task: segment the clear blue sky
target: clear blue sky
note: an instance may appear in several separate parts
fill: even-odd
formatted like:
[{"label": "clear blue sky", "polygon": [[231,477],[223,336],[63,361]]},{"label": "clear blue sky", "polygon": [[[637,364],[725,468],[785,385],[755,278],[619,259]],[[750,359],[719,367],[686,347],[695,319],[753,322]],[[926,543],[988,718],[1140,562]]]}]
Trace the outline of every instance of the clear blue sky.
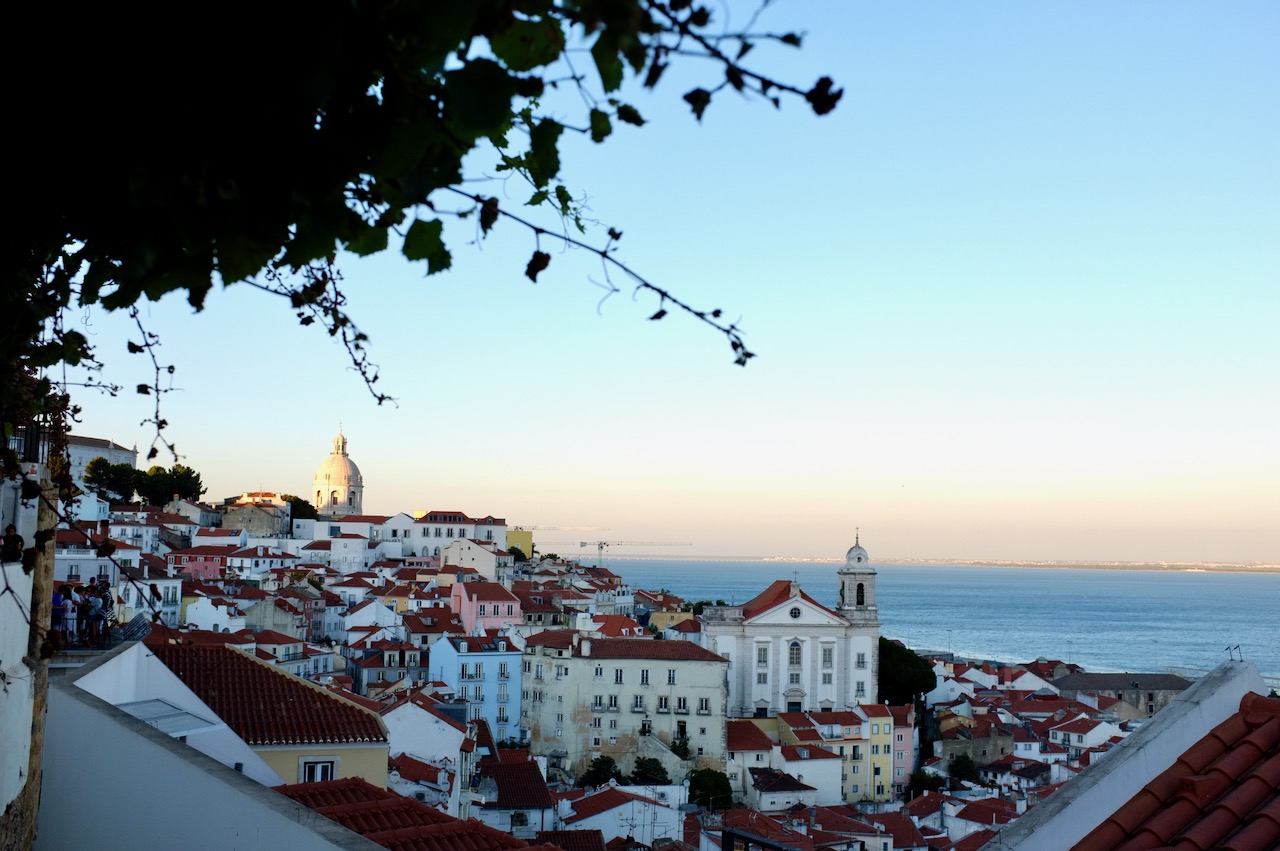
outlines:
[{"label": "clear blue sky", "polygon": [[[212,500],[258,488],[305,493],[341,421],[364,477],[369,511],[447,508],[505,516],[514,524],[606,527],[612,539],[692,542],[695,546],[653,553],[841,556],[858,526],[873,557],[1280,561],[1280,50],[1280,7],[1273,3],[777,3],[767,9],[762,28],[806,32],[803,51],[760,48],[749,57],[761,69],[806,87],[825,73],[846,89],[836,113],[817,119],[798,101],[774,108],[721,92],[699,126],[679,97],[714,71],[692,61],[669,72],[656,92],[624,90],[650,124],[620,128],[604,146],[573,138],[562,145],[565,179],[601,221],[623,230],[621,259],[693,303],[738,316],[758,359],[738,369],[723,339],[676,314],[652,323],[653,299],[617,294],[597,310],[599,268],[581,253],[558,250],[536,287],[522,277],[533,239],[509,224],[476,247],[473,221],[452,226],[454,268],[431,278],[393,253],[343,265],[353,314],[369,336],[394,407],[377,408],[324,333],[296,327],[286,306],[241,286],[212,296],[198,320],[176,297],[147,309],[182,389],[165,398],[165,413],[185,462],[202,471]],[[147,446],[146,399],[84,397],[83,433]],[[130,387],[147,378],[141,358],[125,356],[121,316],[90,318],[113,380]],[[520,206],[528,189],[496,183],[482,188]]]}]

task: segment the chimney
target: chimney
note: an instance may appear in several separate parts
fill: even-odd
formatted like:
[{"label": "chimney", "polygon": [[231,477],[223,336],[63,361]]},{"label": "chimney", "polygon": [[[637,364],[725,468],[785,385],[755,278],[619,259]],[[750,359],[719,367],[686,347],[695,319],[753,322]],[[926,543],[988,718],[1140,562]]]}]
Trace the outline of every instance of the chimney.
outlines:
[{"label": "chimney", "polygon": [[589,639],[583,639],[580,643],[580,655],[583,657],[590,657],[591,643]]}]

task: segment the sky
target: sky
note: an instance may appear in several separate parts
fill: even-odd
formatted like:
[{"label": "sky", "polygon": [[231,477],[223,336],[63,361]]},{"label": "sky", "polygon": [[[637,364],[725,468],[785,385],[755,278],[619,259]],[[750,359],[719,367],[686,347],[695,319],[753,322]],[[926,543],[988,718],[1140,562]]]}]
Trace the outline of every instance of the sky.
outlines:
[{"label": "sky", "polygon": [[[392,405],[376,406],[339,347],[316,328],[299,328],[285,304],[242,285],[214,293],[199,316],[174,295],[143,310],[177,374],[162,410],[183,462],[202,472],[209,502],[257,489],[305,494],[340,426],[364,478],[366,512],[454,509],[536,527],[544,548],[575,554],[580,537],[689,545],[613,547],[615,554],[842,557],[858,530],[873,559],[1280,562],[1280,50],[1280,6],[1269,2],[772,3],[760,17],[760,29],[804,33],[803,49],[760,46],[746,64],[804,88],[828,74],[845,92],[836,112],[819,118],[793,98],[780,109],[721,91],[699,124],[680,95],[718,82],[712,65],[691,60],[673,67],[653,92],[629,80],[620,94],[647,118],[644,128],[621,126],[603,146],[565,134],[561,176],[598,221],[623,231],[618,258],[687,301],[738,320],[756,359],[738,368],[724,338],[676,312],[652,322],[656,299],[626,290],[601,302],[601,267],[586,254],[543,243],[553,259],[535,286],[523,276],[534,238],[508,222],[480,241],[473,220],[447,225],[454,267],[432,277],[394,252],[341,261],[352,316],[366,333]],[[82,393],[81,432],[148,449],[150,400],[127,392],[113,398]],[[126,317],[100,313],[75,317],[107,362],[106,378],[129,388],[149,378],[145,360],[125,353]],[[496,181],[474,184],[517,211],[528,187]],[[472,177],[493,175],[492,156],[481,152],[469,164]],[[574,101],[547,99],[569,124],[578,118]],[[728,5],[728,27],[743,26],[752,7]]]}]

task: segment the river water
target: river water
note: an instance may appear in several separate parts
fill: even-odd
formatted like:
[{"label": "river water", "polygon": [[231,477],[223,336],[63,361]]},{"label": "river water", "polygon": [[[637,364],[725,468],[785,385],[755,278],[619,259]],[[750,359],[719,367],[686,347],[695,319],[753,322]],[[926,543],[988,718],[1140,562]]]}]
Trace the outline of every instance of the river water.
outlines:
[{"label": "river water", "polygon": [[[1265,677],[1280,677],[1280,574],[1173,570],[1169,571],[873,564],[877,571],[877,601],[883,636],[901,640],[919,651],[953,652],[958,656],[1006,662],[1027,662],[1041,656],[1075,662],[1089,671],[1152,671],[1175,667],[1209,669],[1227,658],[1228,649],[1254,663]],[[838,591],[835,562],[800,562],[634,559],[608,557],[604,564],[635,588],[665,589],[687,600],[720,599],[739,604],[753,597],[775,579],[796,579],[815,600],[834,608]]]}]

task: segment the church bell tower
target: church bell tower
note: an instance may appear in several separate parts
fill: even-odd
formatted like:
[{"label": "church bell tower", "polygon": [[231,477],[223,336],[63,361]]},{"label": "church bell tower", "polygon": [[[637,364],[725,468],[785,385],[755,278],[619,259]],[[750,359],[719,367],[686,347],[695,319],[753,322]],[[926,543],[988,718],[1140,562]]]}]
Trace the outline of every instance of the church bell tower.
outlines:
[{"label": "church bell tower", "polygon": [[855,545],[847,551],[845,565],[838,570],[840,587],[838,613],[852,624],[866,626],[879,626],[875,595],[876,571],[871,567],[866,550],[860,546],[860,532],[855,532]]}]

